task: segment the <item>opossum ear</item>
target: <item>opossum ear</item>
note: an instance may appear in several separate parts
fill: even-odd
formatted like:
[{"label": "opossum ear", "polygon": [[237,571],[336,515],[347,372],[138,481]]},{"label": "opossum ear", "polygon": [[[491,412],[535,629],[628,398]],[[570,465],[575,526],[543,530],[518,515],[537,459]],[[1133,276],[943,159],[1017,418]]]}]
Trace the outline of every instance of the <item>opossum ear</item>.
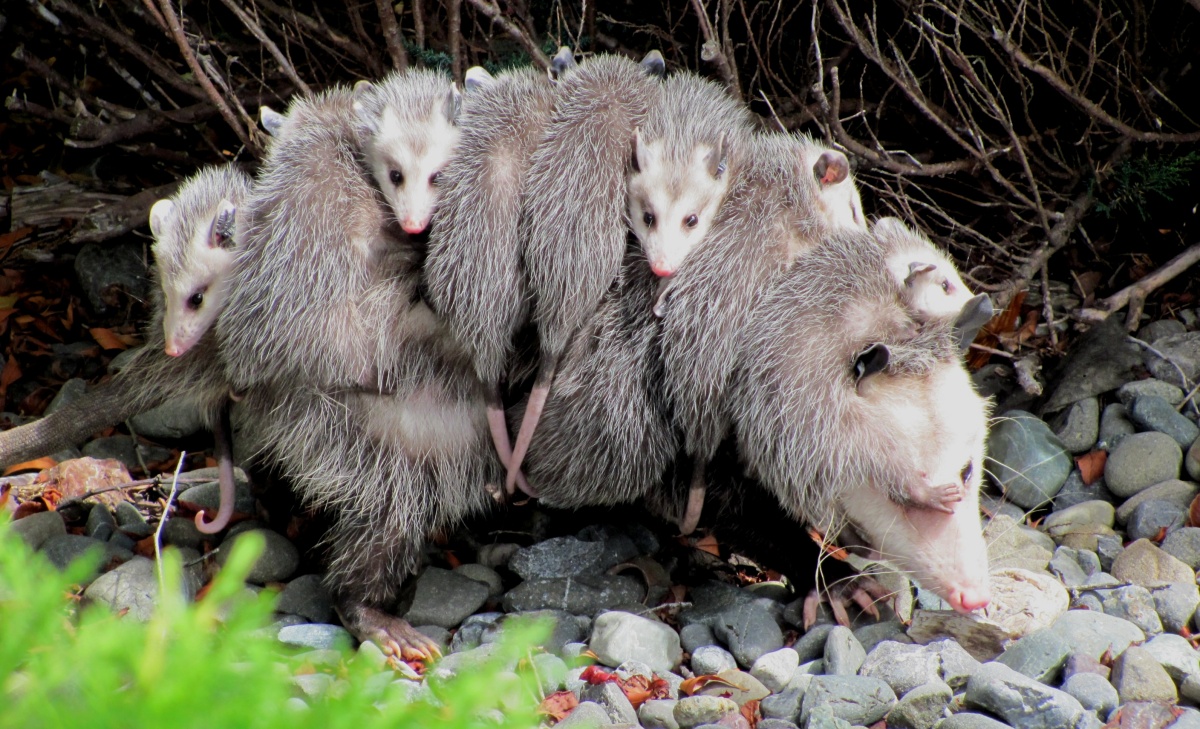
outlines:
[{"label": "opossum ear", "polygon": [[267,133],[273,137],[277,137],[281,130],[286,119],[284,115],[277,112],[266,105],[260,106],[259,115],[260,122]]},{"label": "opossum ear", "polygon": [[918,277],[924,274],[932,272],[936,270],[936,265],[914,261],[909,263],[909,273],[904,282],[905,286],[911,286]]},{"label": "opossum ear", "polygon": [[462,96],[456,83],[452,83],[451,88],[445,101],[444,113],[447,119],[453,124],[457,124],[457,120],[461,109],[461,104]]},{"label": "opossum ear", "polygon": [[572,50],[567,46],[561,46],[553,58],[551,59],[549,71],[553,80],[560,78],[563,74],[577,66]]},{"label": "opossum ear", "polygon": [[235,245],[234,237],[236,220],[236,207],[230,200],[222,200],[219,206],[210,230],[209,247],[231,250]]},{"label": "opossum ear", "polygon": [[988,322],[994,315],[994,308],[987,294],[979,294],[966,302],[954,323],[954,332],[959,344],[960,350],[965,351],[974,340],[982,326]]},{"label": "opossum ear", "polygon": [[353,99],[352,108],[360,123],[364,125],[369,131],[374,132],[378,125],[376,119],[368,111],[366,102],[368,97],[375,88],[371,82],[364,80],[360,80],[354,84],[352,95]]},{"label": "opossum ear", "polygon": [[464,78],[464,89],[468,93],[491,84],[495,79],[487,70],[480,66],[473,66],[466,71]]},{"label": "opossum ear", "polygon": [[175,204],[170,199],[163,199],[157,201],[152,207],[149,212],[149,224],[152,234],[157,238],[165,234],[167,228],[174,217],[175,209]]},{"label": "opossum ear", "polygon": [[636,127],[634,131],[632,146],[631,164],[632,168],[635,173],[640,173],[648,166],[649,162],[646,151],[640,136],[640,127]]},{"label": "opossum ear", "polygon": [[720,179],[726,171],[727,165],[728,149],[729,143],[727,134],[723,133],[717,147],[709,152],[706,156],[706,162],[709,174],[715,179]]},{"label": "opossum ear", "polygon": [[849,162],[845,155],[838,151],[830,150],[822,153],[813,167],[814,176],[822,186],[836,184],[845,180],[849,175]]},{"label": "opossum ear", "polygon": [[640,63],[643,72],[650,76],[661,78],[665,77],[666,71],[665,60],[662,55],[658,50],[652,50],[644,57]]},{"label": "opossum ear", "polygon": [[854,368],[857,382],[861,382],[864,378],[882,371],[886,368],[890,358],[890,351],[884,343],[875,343],[860,353],[855,361]]}]

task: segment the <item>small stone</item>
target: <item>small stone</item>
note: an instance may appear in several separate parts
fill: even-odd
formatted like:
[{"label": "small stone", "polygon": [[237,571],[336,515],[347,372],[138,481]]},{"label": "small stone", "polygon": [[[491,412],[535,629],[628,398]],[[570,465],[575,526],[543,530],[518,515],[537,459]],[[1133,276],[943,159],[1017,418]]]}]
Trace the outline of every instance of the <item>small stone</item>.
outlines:
[{"label": "small stone", "polygon": [[1175,684],[1164,668],[1155,659],[1148,649],[1143,647],[1134,646],[1129,648],[1114,662],[1112,683],[1116,689],[1122,703],[1136,701],[1163,701],[1172,703],[1178,700]]},{"label": "small stone", "polygon": [[589,646],[605,665],[617,666],[626,661],[635,660],[646,664],[656,671],[670,671],[681,661],[682,653],[678,635],[675,630],[661,623],[630,613],[612,611],[603,613],[594,620]]},{"label": "small stone", "polygon": [[1102,476],[1090,484],[1085,484],[1080,471],[1076,468],[1072,470],[1065,483],[1053,499],[1053,512],[1061,511],[1078,504],[1097,500],[1112,503],[1117,499],[1107,487]]},{"label": "small stone", "polygon": [[1069,452],[1078,454],[1090,451],[1096,443],[1099,432],[1100,408],[1098,397],[1088,397],[1074,403],[1059,417],[1059,423],[1053,431]]},{"label": "small stone", "polygon": [[799,664],[799,656],[793,648],[782,648],[761,656],[754,662],[750,674],[760,681],[773,692],[777,692],[783,689],[791,679]]},{"label": "small stone", "polygon": [[673,714],[677,701],[665,699],[652,699],[644,702],[638,710],[638,722],[645,729],[680,729],[676,721]]},{"label": "small stone", "polygon": [[483,642],[492,642],[497,636],[499,631],[511,621],[549,623],[552,627],[550,634],[540,642],[540,647],[553,653],[561,653],[567,644],[584,640],[591,630],[592,622],[583,616],[576,616],[562,610],[536,610],[524,612],[512,613],[504,617],[499,625],[484,629],[481,637]]},{"label": "small stone", "polygon": [[1099,675],[1107,681],[1111,671],[1109,667],[1100,662],[1098,659],[1086,654],[1078,653],[1072,653],[1067,660],[1064,670],[1064,680],[1075,674],[1082,673],[1093,673]]},{"label": "small stone", "polygon": [[800,729],[795,722],[782,719],[771,718],[767,718],[759,721],[757,725],[757,729]]},{"label": "small stone", "polygon": [[1129,409],[1130,419],[1142,429],[1163,433],[1172,437],[1181,449],[1188,449],[1200,436],[1200,429],[1190,420],[1175,410],[1173,406],[1162,398],[1154,395],[1146,395],[1137,398]]},{"label": "small stone", "polygon": [[276,605],[277,612],[299,615],[315,623],[329,623],[334,617],[334,609],[331,595],[319,575],[309,574],[294,578],[283,588]]},{"label": "small stone", "polygon": [[1123,406],[1127,409],[1138,398],[1146,396],[1155,396],[1163,399],[1172,406],[1176,406],[1184,400],[1184,391],[1176,386],[1157,379],[1151,378],[1144,380],[1137,380],[1121,386],[1117,391],[1117,396]]},{"label": "small stone", "polygon": [[1161,544],[1161,549],[1165,552],[1176,558],[1193,570],[1200,569],[1200,528],[1194,527],[1183,527],[1168,534]]},{"label": "small stone", "polygon": [[196,527],[194,519],[181,517],[171,517],[163,527],[162,536],[164,543],[179,547],[200,550],[206,540],[212,540],[214,536],[204,534]]},{"label": "small stone", "polygon": [[559,729],[598,729],[610,724],[607,711],[597,703],[591,702],[582,702],[564,719],[555,725]]},{"label": "small stone", "polygon": [[951,688],[943,682],[936,681],[913,689],[903,695],[887,716],[887,726],[897,729],[932,729],[943,716],[953,696]]},{"label": "small stone", "polygon": [[889,640],[893,641],[910,642],[906,634],[907,627],[899,620],[889,620],[876,623],[869,622],[853,631],[855,637],[863,647],[865,651],[869,653],[882,642]]},{"label": "small stone", "polygon": [[718,722],[721,718],[739,711],[737,704],[728,698],[712,696],[691,696],[678,700],[674,708],[674,717],[680,729],[689,729],[704,724]]},{"label": "small stone", "polygon": [[508,567],[525,580],[536,579],[546,579],[575,576],[592,572],[599,572],[611,565],[601,565],[602,553],[595,542],[587,542],[569,536],[548,539],[517,551],[509,561]]},{"label": "small stone", "polygon": [[698,675],[711,674],[717,674],[727,670],[736,669],[737,664],[732,654],[720,647],[715,646],[704,646],[697,649],[692,655],[691,667],[694,674]]},{"label": "small stone", "polygon": [[119,530],[136,539],[141,539],[151,535],[153,531],[137,507],[127,501],[120,501],[114,511],[115,519]]},{"label": "small stone", "polygon": [[1006,724],[986,715],[970,712],[959,712],[951,715],[937,725],[937,729],[1012,729]]},{"label": "small stone", "polygon": [[117,525],[115,517],[105,504],[97,503],[89,510],[85,528],[87,536],[103,541],[107,541],[115,531]]},{"label": "small stone", "polygon": [[806,729],[854,729],[850,722],[836,715],[834,707],[827,705],[822,705],[814,708],[808,715],[805,724]]},{"label": "small stone", "polygon": [[1188,448],[1185,455],[1185,469],[1189,476],[1194,480],[1200,480],[1200,438],[1197,441],[1192,443]]},{"label": "small stone", "polygon": [[1114,389],[1134,378],[1136,370],[1143,365],[1141,347],[1129,341],[1122,322],[1110,316],[1105,322],[1092,328],[1076,342],[1064,364],[1061,380],[1044,407],[1047,412],[1056,412],[1085,397],[1095,396]]},{"label": "small stone", "polygon": [[476,556],[478,563],[494,569],[504,568],[521,547],[514,543],[495,543],[480,547]]},{"label": "small stone", "polygon": [[689,653],[694,653],[699,647],[714,645],[716,644],[716,639],[708,625],[701,623],[694,623],[683,627],[680,631],[680,638],[683,649]]},{"label": "small stone", "polygon": [[1111,651],[1114,656],[1119,655],[1131,644],[1144,642],[1145,638],[1144,632],[1129,621],[1099,612],[1083,610],[1070,610],[1057,618],[1050,628],[1067,642],[1078,653],[1082,653],[1098,659],[1107,651]]},{"label": "small stone", "polygon": [[486,613],[477,613],[466,618],[459,627],[451,641],[450,649],[453,654],[473,649],[485,642],[485,636],[490,638],[499,631],[499,626],[506,614],[498,612],[490,612]]},{"label": "small stone", "polygon": [[1164,552],[1149,540],[1141,539],[1129,544],[1113,562],[1112,574],[1119,580],[1149,588],[1154,588],[1180,582],[1191,583],[1196,579],[1195,571],[1182,562]]},{"label": "small stone", "polygon": [[84,456],[101,460],[114,459],[119,461],[128,469],[136,469],[140,467],[137,452],[137,443],[128,435],[117,435],[94,439],[83,446],[81,450]]},{"label": "small stone", "polygon": [[1159,379],[1174,384],[1186,384],[1180,382],[1180,369],[1188,380],[1194,380],[1200,371],[1200,339],[1195,332],[1180,333],[1159,337],[1155,343],[1154,348],[1168,359],[1165,359],[1147,349],[1143,354],[1143,359],[1146,369]]},{"label": "small stone", "polygon": [[1164,633],[1155,637],[1142,646],[1164,669],[1174,681],[1181,682],[1189,676],[1200,675],[1200,654],[1193,648],[1188,640],[1180,635]]},{"label": "small stone", "polygon": [[163,404],[131,417],[132,428],[138,435],[155,440],[178,440],[195,434],[205,429],[204,417],[201,408],[196,401],[186,398],[172,398]]},{"label": "small stone", "polygon": [[1173,438],[1163,433],[1145,432],[1125,437],[1107,459],[1104,475],[1107,486],[1117,496],[1127,498],[1155,484],[1178,478],[1182,461],[1182,450]]},{"label": "small stone", "polygon": [[637,724],[638,719],[637,713],[621,688],[615,682],[605,682],[600,684],[588,684],[582,690],[579,697],[581,701],[592,701],[604,708],[611,724]]},{"label": "small stone", "polygon": [[1160,533],[1167,533],[1185,523],[1187,517],[1185,510],[1170,502],[1158,500],[1152,500],[1140,504],[1134,511],[1127,523],[1126,530],[1127,535],[1130,540],[1144,539],[1156,539]]},{"label": "small stone", "polygon": [[1003,414],[992,428],[988,438],[988,468],[1007,498],[1023,508],[1034,508],[1052,499],[1064,483],[1072,468],[1072,462],[1062,443],[1043,421],[1030,413],[1014,410]]},{"label": "small stone", "polygon": [[1114,535],[1099,536],[1097,540],[1096,554],[1098,555],[1102,569],[1111,572],[1112,565],[1117,556],[1125,549],[1121,537]]},{"label": "small stone", "polygon": [[800,724],[806,726],[810,716],[818,707],[827,706],[831,708],[834,716],[855,725],[868,726],[882,719],[896,703],[895,693],[880,679],[856,676],[814,676],[803,698]]},{"label": "small stone", "polygon": [[417,579],[412,604],[405,617],[413,625],[437,625],[447,629],[455,627],[481,607],[487,600],[489,592],[487,585],[456,572],[429,566]]},{"label": "small stone", "polygon": [[760,710],[763,717],[780,719],[795,723],[799,721],[802,700],[804,693],[799,687],[789,688],[781,692],[772,694],[760,702]]},{"label": "small stone", "polygon": [[1055,550],[1054,555],[1049,564],[1050,571],[1058,576],[1065,586],[1072,587],[1084,584],[1087,580],[1088,576],[1078,562],[1076,558],[1078,551],[1067,547],[1060,547]]},{"label": "small stone", "polygon": [[353,639],[350,633],[344,627],[328,624],[320,624],[310,623],[288,626],[280,629],[277,637],[279,641],[286,644],[317,649],[333,649],[352,644]]},{"label": "small stone", "polygon": [[484,584],[489,587],[488,598],[497,598],[504,593],[503,582],[499,574],[493,569],[477,563],[465,563],[455,568],[454,572],[460,575]]},{"label": "small stone", "polygon": [[10,526],[11,530],[22,537],[30,548],[36,550],[41,548],[49,539],[66,534],[65,524],[60,513],[56,511],[45,511],[27,516],[12,522]]},{"label": "small stone", "polygon": [[968,653],[965,649],[954,640],[949,638],[930,642],[926,647],[937,655],[941,662],[940,672],[942,680],[957,691],[965,686],[969,678],[982,664]]},{"label": "small stone", "polygon": [[[61,570],[65,569],[72,563],[89,552],[97,552],[103,555],[110,551],[110,547],[103,542],[83,535],[65,534],[50,538],[41,546],[41,551],[52,564]],[[96,566],[85,581],[89,582],[97,576],[105,560],[101,557],[101,564]]]},{"label": "small stone", "polygon": [[848,628],[841,626],[836,626],[829,634],[826,642],[824,656],[826,672],[831,675],[853,676],[857,674],[866,657],[866,653],[862,645]]},{"label": "small stone", "polygon": [[159,592],[158,577],[155,564],[152,560],[139,556],[100,576],[84,592],[85,601],[104,604],[116,613],[123,613],[134,619],[145,622],[151,618]]},{"label": "small stone", "polygon": [[1078,700],[1066,693],[1046,686],[1000,663],[991,662],[983,664],[978,672],[968,681],[965,698],[968,705],[984,709],[995,714],[1011,725],[1031,729],[1059,729],[1063,727],[1075,727],[1084,711]]},{"label": "small stone", "polygon": [[996,660],[1028,677],[1045,684],[1053,683],[1057,677],[1071,650],[1071,646],[1051,629],[1041,629],[1027,635],[1010,644]]},{"label": "small stone", "polygon": [[1115,514],[1117,523],[1124,524],[1131,518],[1134,511],[1142,504],[1149,501],[1163,501],[1172,503],[1185,511],[1200,492],[1200,485],[1193,482],[1173,479],[1149,487],[1128,499],[1117,508]]},{"label": "small stone", "polygon": [[761,605],[755,602],[741,604],[723,611],[711,626],[715,635],[725,643],[740,665],[749,667],[763,654],[779,649],[783,644],[783,634],[772,615]]},{"label": "small stone", "polygon": [[236,542],[249,534],[258,534],[264,541],[264,548],[245,580],[254,584],[263,584],[285,580],[293,574],[299,565],[299,552],[293,543],[285,537],[272,530],[256,528],[240,533],[232,537],[233,544],[228,548],[223,547],[215,559],[219,565],[223,566],[236,546]]},{"label": "small stone", "polygon": [[1062,690],[1075,697],[1086,710],[1094,712],[1100,718],[1106,718],[1119,702],[1119,696],[1117,691],[1105,678],[1093,673],[1079,673],[1068,678],[1062,685]]},{"label": "small stone", "polygon": [[822,657],[828,637],[834,626],[833,624],[815,625],[799,638],[793,646],[798,655],[799,662],[804,663]]},{"label": "small stone", "polygon": [[984,539],[988,549],[988,558],[990,569],[994,571],[1007,568],[1020,568],[1035,572],[1044,571],[1052,557],[1053,547],[1047,548],[1037,535],[1028,530],[1021,529],[1019,524],[1008,516],[996,516],[984,528]]},{"label": "small stone", "polygon": [[1200,675],[1193,674],[1186,677],[1179,687],[1179,692],[1181,696],[1192,702],[1200,702]]},{"label": "small stone", "polygon": [[1155,609],[1154,599],[1147,589],[1138,585],[1129,585],[1112,589],[1098,591],[1103,609],[1106,614],[1127,620],[1140,628],[1148,635],[1154,635],[1163,631],[1161,621]]},{"label": "small stone", "polygon": [[578,615],[591,615],[617,606],[640,602],[645,592],[638,580],[622,575],[585,575],[587,576],[525,580],[504,595],[502,603],[505,612],[520,612],[547,609],[563,610]]},{"label": "small stone", "polygon": [[1097,448],[1113,452],[1124,438],[1135,433],[1136,429],[1133,424],[1128,418],[1128,413],[1125,405],[1118,403],[1107,405],[1102,413]]},{"label": "small stone", "polygon": [[881,679],[887,683],[898,697],[920,686],[940,681],[941,661],[937,653],[924,646],[911,645],[892,641],[883,641],[867,656],[860,669],[859,675]]},{"label": "small stone", "polygon": [[1155,589],[1152,593],[1156,610],[1161,620],[1164,630],[1176,633],[1180,632],[1188,625],[1200,604],[1200,591],[1195,584],[1188,584],[1178,583]]}]

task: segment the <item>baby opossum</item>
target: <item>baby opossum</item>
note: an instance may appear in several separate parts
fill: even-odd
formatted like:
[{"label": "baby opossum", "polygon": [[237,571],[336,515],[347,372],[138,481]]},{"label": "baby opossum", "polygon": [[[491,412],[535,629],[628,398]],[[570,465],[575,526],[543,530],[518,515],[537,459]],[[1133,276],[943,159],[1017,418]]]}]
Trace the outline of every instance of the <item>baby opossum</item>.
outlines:
[{"label": "baby opossum", "polygon": [[[469,100],[459,119],[460,141],[454,158],[445,167],[439,180],[441,195],[430,235],[424,274],[429,301],[471,357],[476,374],[489,390],[488,420],[497,451],[506,467],[511,459],[511,447],[498,387],[513,352],[513,337],[529,315],[519,233],[522,193],[531,157],[553,112],[554,90],[545,74],[526,68],[507,71],[494,78],[478,67],[467,72],[466,93]],[[559,54],[560,66],[566,72],[569,50]]]},{"label": "baby opossum", "polygon": [[562,353],[618,276],[626,241],[625,192],[634,130],[644,123],[645,115],[656,99],[663,66],[661,55],[655,50],[639,64],[620,56],[602,55],[584,61],[558,83],[554,112],[543,139],[535,150],[527,177],[520,230],[525,246],[523,260],[528,276],[533,322],[537,328],[540,350],[539,370],[520,426],[505,486],[511,490],[541,414]]},{"label": "baby opossum", "polygon": [[237,260],[235,293],[217,325],[231,382],[242,389],[264,451],[292,481],[307,503],[330,508],[335,523],[326,540],[332,560],[327,578],[345,626],[360,639],[377,641],[386,652],[411,658],[437,653],[436,645],[386,610],[398,593],[402,579],[416,568],[427,533],[483,508],[490,501],[484,486],[499,476],[499,463],[489,449],[482,391],[466,356],[418,295],[419,246],[398,229],[424,230],[435,206],[436,179],[457,141],[458,93],[445,75],[415,71],[393,75],[377,86],[365,85],[292,102],[281,136],[272,145],[246,207],[245,242]]},{"label": "baby opossum", "polygon": [[[976,393],[958,353],[959,339],[974,333],[956,331],[953,321],[935,318],[915,328],[885,263],[886,251],[870,234],[850,230],[830,235],[822,246],[801,258],[764,297],[748,322],[729,400],[741,459],[794,517],[810,522],[832,537],[846,524],[858,531],[875,551],[908,572],[963,613],[988,604],[987,558],[979,520],[978,502],[988,406]],[[923,501],[952,491],[955,497],[942,499],[943,508],[931,508]]]},{"label": "baby opossum", "polygon": [[72,446],[101,429],[174,399],[193,401],[214,435],[219,465],[220,505],[215,521],[206,523],[203,511],[195,517],[199,531],[215,534],[226,526],[233,512],[234,486],[228,410],[228,390],[211,327],[228,297],[237,210],[249,193],[252,181],[237,166],[206,168],[185,182],[172,198],[158,201],[149,211],[157,278],[151,322],[145,333],[146,344],[114,378],[42,420],[0,434],[0,462],[10,464]]},{"label": "baby opossum", "polygon": [[655,275],[666,279],[676,272],[686,256],[705,239],[733,176],[739,173],[744,144],[752,129],[750,112],[719,85],[689,72],[679,72],[664,80],[659,94],[634,138],[633,168],[628,177],[628,221]]},{"label": "baby opossum", "polygon": [[956,318],[970,299],[974,296],[962,280],[952,260],[923,235],[907,226],[897,218],[885,217],[872,223],[872,231],[886,250],[886,264],[894,279],[902,288],[905,304],[919,322],[937,319]]},{"label": "baby opossum", "polygon": [[661,296],[655,312],[663,316],[661,346],[664,368],[663,389],[683,435],[686,452],[696,460],[688,510],[680,525],[685,533],[695,526],[704,495],[703,467],[729,431],[728,384],[739,351],[744,348],[741,332],[770,281],[782,274],[794,260],[816,248],[830,233],[844,228],[865,229],[859,197],[853,185],[846,156],[804,136],[769,133],[746,138],[744,156],[727,171],[731,183],[704,242],[689,254]]}]

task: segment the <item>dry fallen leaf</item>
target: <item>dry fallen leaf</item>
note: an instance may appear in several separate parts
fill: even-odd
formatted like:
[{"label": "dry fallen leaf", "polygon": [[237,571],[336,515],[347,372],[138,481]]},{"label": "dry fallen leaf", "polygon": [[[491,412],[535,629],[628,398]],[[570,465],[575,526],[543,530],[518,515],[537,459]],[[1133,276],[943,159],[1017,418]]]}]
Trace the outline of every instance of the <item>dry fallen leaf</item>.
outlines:
[{"label": "dry fallen leaf", "polygon": [[538,706],[537,713],[548,716],[556,722],[560,721],[570,714],[579,703],[573,692],[563,690],[546,697]]},{"label": "dry fallen leaf", "polygon": [[746,690],[742,687],[714,674],[704,674],[683,681],[680,685],[680,692],[691,696],[706,686],[712,684],[719,684],[728,686],[740,690]]},{"label": "dry fallen leaf", "polygon": [[1076,458],[1076,463],[1080,470],[1084,484],[1089,486],[1096,482],[1103,475],[1108,453],[1104,450],[1095,450]]},{"label": "dry fallen leaf", "polygon": [[695,548],[717,557],[720,557],[719,543],[713,535],[709,534],[698,540],[695,544]]},{"label": "dry fallen leaf", "polygon": [[7,476],[24,471],[39,471],[53,467],[58,464],[53,458],[47,457],[43,457],[37,459],[16,464],[10,466],[3,471],[3,476]]},{"label": "dry fallen leaf", "polygon": [[89,332],[98,344],[105,350],[124,350],[136,343],[136,339],[128,335],[118,334],[107,328],[94,327],[89,329]]}]

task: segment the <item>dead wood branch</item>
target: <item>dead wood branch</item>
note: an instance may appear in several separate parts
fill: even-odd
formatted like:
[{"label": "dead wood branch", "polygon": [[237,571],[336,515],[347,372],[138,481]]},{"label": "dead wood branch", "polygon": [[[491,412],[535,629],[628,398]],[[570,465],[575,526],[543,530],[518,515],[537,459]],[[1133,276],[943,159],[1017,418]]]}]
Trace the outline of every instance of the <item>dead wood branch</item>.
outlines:
[{"label": "dead wood branch", "polygon": [[[728,14],[723,12],[723,26],[725,31],[723,39],[717,37],[702,0],[691,0],[691,4],[697,18],[702,33],[705,40],[701,55],[702,59],[715,64],[728,90],[735,98],[742,99],[743,97],[733,60],[727,53],[728,43],[727,22]],[[722,9],[727,6],[726,0],[721,0]]]},{"label": "dead wood branch", "polygon": [[307,96],[312,94],[311,89],[300,77],[289,60],[270,38],[256,20],[252,17],[234,0],[222,0],[223,4],[231,11],[266,49],[279,65],[284,74],[288,77],[300,92]]},{"label": "dead wood branch", "polygon": [[395,13],[390,0],[376,0],[376,7],[380,20],[383,34],[392,64],[393,70],[400,71],[406,70],[408,66],[408,58],[403,43]]},{"label": "dead wood branch", "polygon": [[526,31],[508,19],[494,3],[487,0],[468,0],[471,6],[484,15],[508,34],[522,46],[536,64],[545,70],[550,69],[550,61]]},{"label": "dead wood branch", "polygon": [[1135,331],[1139,325],[1142,312],[1147,296],[1173,279],[1186,270],[1200,261],[1200,244],[1194,244],[1173,258],[1160,268],[1131,285],[1102,300],[1097,301],[1093,307],[1081,309],[1074,314],[1081,320],[1091,323],[1101,323],[1111,314],[1129,305],[1126,322],[1126,331]]}]

